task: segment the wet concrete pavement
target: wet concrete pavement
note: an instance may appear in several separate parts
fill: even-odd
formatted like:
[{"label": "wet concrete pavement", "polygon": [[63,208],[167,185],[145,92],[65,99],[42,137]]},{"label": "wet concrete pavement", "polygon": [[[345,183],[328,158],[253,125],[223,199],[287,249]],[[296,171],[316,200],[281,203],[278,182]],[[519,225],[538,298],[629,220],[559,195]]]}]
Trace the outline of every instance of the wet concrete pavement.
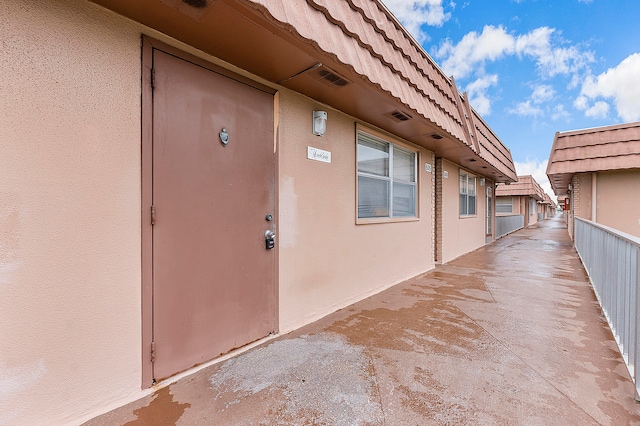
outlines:
[{"label": "wet concrete pavement", "polygon": [[226,361],[213,365],[159,390],[155,394],[90,421],[86,425],[430,425],[461,424],[496,425],[617,425],[640,424],[640,406],[634,400],[634,387],[560,217],[520,231],[289,334],[277,338]]}]

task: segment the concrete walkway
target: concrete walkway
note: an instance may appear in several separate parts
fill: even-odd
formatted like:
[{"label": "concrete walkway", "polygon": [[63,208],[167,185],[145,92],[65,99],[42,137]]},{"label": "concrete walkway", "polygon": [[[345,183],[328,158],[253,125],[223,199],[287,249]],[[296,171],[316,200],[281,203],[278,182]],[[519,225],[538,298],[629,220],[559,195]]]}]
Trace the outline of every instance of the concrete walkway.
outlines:
[{"label": "concrete walkway", "polygon": [[634,387],[561,219],[557,218],[520,231],[296,331],[182,379],[150,396],[90,421],[88,425],[430,425],[459,424],[490,425],[612,425],[640,424],[640,406],[634,400]]}]

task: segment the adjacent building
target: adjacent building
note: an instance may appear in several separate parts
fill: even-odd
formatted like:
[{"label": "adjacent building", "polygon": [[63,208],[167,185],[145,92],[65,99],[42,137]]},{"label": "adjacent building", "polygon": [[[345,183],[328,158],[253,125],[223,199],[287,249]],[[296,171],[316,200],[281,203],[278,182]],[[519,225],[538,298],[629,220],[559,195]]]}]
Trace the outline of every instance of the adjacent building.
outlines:
[{"label": "adjacent building", "polygon": [[640,168],[640,123],[636,122],[595,128],[556,133],[550,155],[547,171],[553,190],[560,199],[564,198],[564,209],[569,231],[573,237],[575,227],[574,218],[582,218],[640,238]]},{"label": "adjacent building", "polygon": [[552,217],[556,214],[557,205],[551,198],[547,193],[544,193],[544,199],[542,203],[540,203],[539,208],[540,208],[539,217],[541,219],[548,219]]},{"label": "adjacent building", "polygon": [[518,181],[510,184],[499,183],[496,188],[496,218],[498,230],[498,237],[514,231],[518,229],[532,225],[547,217],[547,205],[551,203],[550,199],[544,192],[542,188],[534,178],[530,175],[518,176]]},{"label": "adjacent building", "polygon": [[495,184],[517,181],[510,152],[454,84],[379,1],[190,0],[4,0],[0,5],[2,52],[0,56],[0,181],[0,378],[0,424],[75,423],[133,400],[167,378],[274,333],[285,333],[495,240]]}]

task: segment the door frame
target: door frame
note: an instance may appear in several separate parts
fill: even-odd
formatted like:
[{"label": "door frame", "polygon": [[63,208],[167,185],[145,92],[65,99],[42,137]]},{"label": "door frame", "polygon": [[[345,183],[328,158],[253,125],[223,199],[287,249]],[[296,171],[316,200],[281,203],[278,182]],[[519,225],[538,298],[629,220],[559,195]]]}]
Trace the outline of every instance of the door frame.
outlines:
[{"label": "door frame", "polygon": [[493,241],[494,229],[495,225],[494,221],[495,215],[495,192],[493,182],[486,180],[485,187],[485,239],[487,243]]},{"label": "door frame", "polygon": [[[274,153],[277,153],[278,99],[277,90],[240,75],[143,34],[142,38],[141,138],[141,323],[142,389],[154,386],[152,352],[153,330],[153,228],[151,222],[151,209],[153,198],[153,96],[152,79],[153,57],[154,50],[159,50],[229,78],[270,94],[274,96]],[[276,303],[274,309],[276,331],[278,330],[279,308],[279,259],[278,245],[276,244],[274,256],[274,287]],[[278,186],[279,166],[278,156],[274,154],[274,217],[279,218]]]}]

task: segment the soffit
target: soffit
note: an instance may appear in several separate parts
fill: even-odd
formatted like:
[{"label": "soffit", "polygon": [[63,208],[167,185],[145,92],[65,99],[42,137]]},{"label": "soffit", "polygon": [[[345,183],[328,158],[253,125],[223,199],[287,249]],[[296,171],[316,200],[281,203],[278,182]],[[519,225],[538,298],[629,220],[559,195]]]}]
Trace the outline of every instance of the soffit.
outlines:
[{"label": "soffit", "polygon": [[[478,174],[499,182],[515,181],[516,177],[510,152],[456,89],[454,84],[408,34],[382,4],[375,0],[297,0],[135,0],[91,0],[96,3],[192,46],[273,83],[281,85],[433,151],[437,155],[459,164]],[[348,83],[342,86],[326,84],[317,74],[321,69]],[[407,120],[397,120],[394,113],[406,116]],[[203,6],[199,12],[186,3]]]}]

